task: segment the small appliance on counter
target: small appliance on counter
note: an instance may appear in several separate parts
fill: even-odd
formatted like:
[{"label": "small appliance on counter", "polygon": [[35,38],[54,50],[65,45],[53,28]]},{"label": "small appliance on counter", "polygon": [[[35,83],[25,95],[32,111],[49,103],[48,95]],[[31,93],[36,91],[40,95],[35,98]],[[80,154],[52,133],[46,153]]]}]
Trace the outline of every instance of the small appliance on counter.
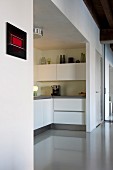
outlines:
[{"label": "small appliance on counter", "polygon": [[50,95],[55,96],[60,96],[61,95],[60,92],[60,85],[55,85],[51,86],[52,88],[52,94]]}]

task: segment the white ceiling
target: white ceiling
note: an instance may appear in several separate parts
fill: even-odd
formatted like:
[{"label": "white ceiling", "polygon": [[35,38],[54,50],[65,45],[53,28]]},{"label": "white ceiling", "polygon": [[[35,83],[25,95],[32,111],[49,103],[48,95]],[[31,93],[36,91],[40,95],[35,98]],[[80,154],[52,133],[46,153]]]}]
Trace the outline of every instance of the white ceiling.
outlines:
[{"label": "white ceiling", "polygon": [[84,47],[86,45],[83,43],[87,41],[85,39],[80,33],[71,23],[59,10],[51,1],[52,0],[34,0],[34,28],[38,27],[42,27],[43,29],[43,37],[39,38],[36,38],[36,36],[34,36],[34,47],[44,50],[45,49],[60,49]]}]

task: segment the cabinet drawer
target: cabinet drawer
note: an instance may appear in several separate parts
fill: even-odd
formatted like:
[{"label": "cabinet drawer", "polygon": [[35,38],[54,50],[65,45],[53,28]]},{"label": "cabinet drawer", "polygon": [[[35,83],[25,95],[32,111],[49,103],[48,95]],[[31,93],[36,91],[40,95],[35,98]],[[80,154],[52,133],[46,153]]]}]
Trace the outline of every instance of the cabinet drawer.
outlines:
[{"label": "cabinet drawer", "polygon": [[54,99],[54,110],[57,111],[85,111],[85,99]]},{"label": "cabinet drawer", "polygon": [[76,124],[81,125],[85,125],[85,112],[61,112],[55,111],[54,114],[54,123],[63,124],[75,124],[78,125]]}]

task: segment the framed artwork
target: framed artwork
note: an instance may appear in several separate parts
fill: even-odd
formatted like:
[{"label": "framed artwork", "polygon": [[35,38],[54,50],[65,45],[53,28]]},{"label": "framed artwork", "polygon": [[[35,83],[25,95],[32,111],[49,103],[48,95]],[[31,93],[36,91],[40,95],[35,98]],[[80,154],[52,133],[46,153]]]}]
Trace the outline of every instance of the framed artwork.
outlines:
[{"label": "framed artwork", "polygon": [[6,25],[6,53],[15,57],[17,57],[25,60],[27,59],[26,55],[27,57],[27,33],[20,29],[14,26],[7,22]]}]

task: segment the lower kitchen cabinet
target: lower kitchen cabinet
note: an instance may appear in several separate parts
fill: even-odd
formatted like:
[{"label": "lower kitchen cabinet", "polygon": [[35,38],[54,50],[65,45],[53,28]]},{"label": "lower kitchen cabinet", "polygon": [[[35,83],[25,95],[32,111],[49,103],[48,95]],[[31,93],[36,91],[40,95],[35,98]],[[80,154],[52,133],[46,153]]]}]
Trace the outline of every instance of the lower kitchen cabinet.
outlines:
[{"label": "lower kitchen cabinet", "polygon": [[37,129],[38,129],[47,125],[51,124],[53,121],[53,99],[41,99],[39,100],[34,100],[34,130]]},{"label": "lower kitchen cabinet", "polygon": [[84,125],[86,124],[85,107],[85,99],[79,99],[75,98],[77,99],[54,99],[54,123],[61,124],[67,124],[80,125]]},{"label": "lower kitchen cabinet", "polygon": [[43,125],[45,126],[53,123],[53,99],[44,99],[43,102]]},{"label": "lower kitchen cabinet", "polygon": [[42,99],[34,100],[34,130],[48,125],[53,123],[60,124],[64,124],[81,125],[85,125],[86,123],[86,121],[85,102],[86,104],[85,99],[69,98],[71,99],[64,98],[60,99],[62,98],[55,99],[49,98],[51,99]]},{"label": "lower kitchen cabinet", "polygon": [[34,130],[39,128],[42,127],[43,127],[43,101],[41,100],[34,100]]},{"label": "lower kitchen cabinet", "polygon": [[85,112],[78,112],[72,111],[74,112],[69,112],[63,111],[65,112],[61,111],[63,112],[59,111],[55,111],[54,114],[54,123],[59,124],[71,124],[76,125],[74,124],[79,125],[85,125]]},{"label": "lower kitchen cabinet", "polygon": [[62,99],[58,98],[60,99],[54,99],[54,110],[57,111],[77,111],[82,112],[80,111],[85,111],[85,99],[79,98],[81,99],[73,98],[69,98],[71,99],[65,98],[60,98]]}]

